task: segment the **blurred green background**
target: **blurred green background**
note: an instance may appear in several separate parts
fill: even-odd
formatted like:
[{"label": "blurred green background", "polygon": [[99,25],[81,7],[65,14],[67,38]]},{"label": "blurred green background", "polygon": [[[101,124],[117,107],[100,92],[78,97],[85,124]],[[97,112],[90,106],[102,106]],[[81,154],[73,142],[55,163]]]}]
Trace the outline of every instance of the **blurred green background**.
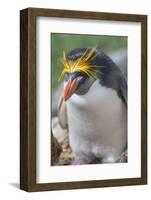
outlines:
[{"label": "blurred green background", "polygon": [[67,53],[71,50],[75,48],[88,47],[97,47],[97,48],[102,50],[107,54],[111,52],[117,51],[119,49],[123,48],[127,48],[127,37],[125,36],[118,36],[90,35],[71,34],[55,33],[51,33],[51,62],[52,82],[52,86],[53,88],[59,84],[58,80],[60,76],[60,74],[63,68],[63,66],[61,62],[61,59],[64,51]]}]

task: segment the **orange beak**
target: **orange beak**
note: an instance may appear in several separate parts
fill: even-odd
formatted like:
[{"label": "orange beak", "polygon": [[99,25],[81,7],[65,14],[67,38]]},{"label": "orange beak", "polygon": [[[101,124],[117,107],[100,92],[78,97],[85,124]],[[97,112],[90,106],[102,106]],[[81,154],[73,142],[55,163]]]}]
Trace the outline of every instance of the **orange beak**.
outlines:
[{"label": "orange beak", "polygon": [[76,89],[80,80],[84,77],[80,76],[74,79],[73,80],[69,79],[64,89],[63,96],[64,101],[66,101],[72,96]]}]

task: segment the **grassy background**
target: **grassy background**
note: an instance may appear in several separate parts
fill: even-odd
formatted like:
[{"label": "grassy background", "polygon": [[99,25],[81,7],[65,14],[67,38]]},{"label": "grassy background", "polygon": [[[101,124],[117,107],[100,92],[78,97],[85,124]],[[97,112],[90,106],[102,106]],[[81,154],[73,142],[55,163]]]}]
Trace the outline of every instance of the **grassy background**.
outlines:
[{"label": "grassy background", "polygon": [[61,61],[62,56],[64,50],[66,53],[75,48],[84,47],[95,47],[99,48],[105,52],[106,53],[113,52],[121,48],[127,48],[127,37],[123,36],[110,36],[90,35],[86,35],[72,34],[52,33],[51,36],[51,53],[52,81],[52,87],[55,87],[58,83],[58,79],[63,68]]}]

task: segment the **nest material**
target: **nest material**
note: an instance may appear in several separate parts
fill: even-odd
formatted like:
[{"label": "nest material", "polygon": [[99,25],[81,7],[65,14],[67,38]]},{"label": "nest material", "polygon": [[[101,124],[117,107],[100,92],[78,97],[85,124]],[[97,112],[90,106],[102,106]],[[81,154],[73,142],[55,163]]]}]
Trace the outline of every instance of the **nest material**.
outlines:
[{"label": "nest material", "polygon": [[57,140],[53,135],[51,132],[51,164],[54,165],[58,162],[59,157],[62,151],[62,147]]}]

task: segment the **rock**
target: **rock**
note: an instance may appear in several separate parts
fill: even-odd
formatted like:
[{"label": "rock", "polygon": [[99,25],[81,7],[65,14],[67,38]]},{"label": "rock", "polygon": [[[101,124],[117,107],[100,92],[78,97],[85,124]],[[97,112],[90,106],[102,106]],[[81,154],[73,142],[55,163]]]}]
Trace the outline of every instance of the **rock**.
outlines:
[{"label": "rock", "polygon": [[127,162],[127,148],[121,155],[117,161],[117,163],[120,163]]},{"label": "rock", "polygon": [[127,49],[123,48],[121,49],[120,49],[116,51],[109,54],[109,55],[111,58],[116,64],[120,69],[124,75],[127,80]]},{"label": "rock", "polygon": [[53,133],[51,133],[51,164],[54,165],[58,162],[59,158],[60,155],[62,151],[62,147],[61,146],[57,140],[53,135]]}]

